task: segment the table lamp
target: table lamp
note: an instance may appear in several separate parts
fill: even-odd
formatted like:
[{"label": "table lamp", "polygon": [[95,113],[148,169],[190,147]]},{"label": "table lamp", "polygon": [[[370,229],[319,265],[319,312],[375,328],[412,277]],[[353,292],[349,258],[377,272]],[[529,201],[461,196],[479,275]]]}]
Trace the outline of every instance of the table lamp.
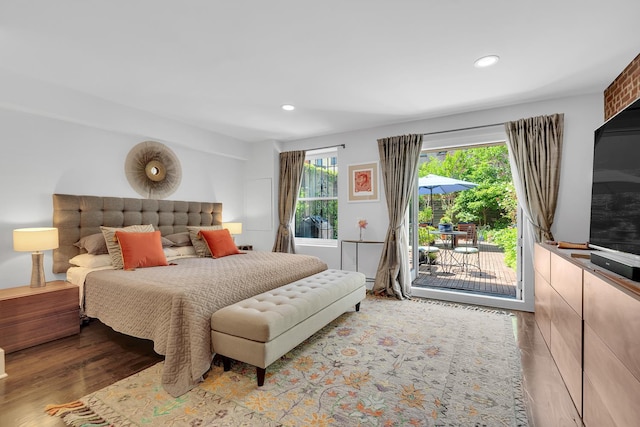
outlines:
[{"label": "table lamp", "polygon": [[33,288],[42,287],[46,285],[43,263],[43,255],[42,251],[58,248],[59,244],[58,239],[58,229],[50,227],[42,227],[40,228],[29,228],[15,229],[13,232],[13,243],[15,251],[19,251],[32,252],[32,272],[30,286]]},{"label": "table lamp", "polygon": [[243,234],[242,233],[242,223],[238,222],[229,222],[225,223],[221,223],[224,229],[228,229],[234,240],[235,242],[235,235]]}]

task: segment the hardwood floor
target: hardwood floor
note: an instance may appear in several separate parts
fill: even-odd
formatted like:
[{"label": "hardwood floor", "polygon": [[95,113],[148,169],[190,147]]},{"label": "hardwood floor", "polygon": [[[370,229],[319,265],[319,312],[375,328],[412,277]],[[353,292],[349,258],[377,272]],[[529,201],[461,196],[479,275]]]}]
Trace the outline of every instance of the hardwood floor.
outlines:
[{"label": "hardwood floor", "polygon": [[[151,342],[132,338],[115,332],[97,321],[92,321],[89,325],[83,326],[80,334],[6,355],[6,370],[8,377],[0,381],[0,427],[34,427],[65,426],[58,418],[45,415],[44,408],[47,404],[70,402],[157,363],[162,357],[154,353]],[[580,419],[537,327],[532,313],[517,312],[514,318],[514,329],[521,352],[525,391],[530,423],[533,427],[582,426]]]},{"label": "hardwood floor", "polygon": [[0,427],[33,427],[62,426],[66,425],[59,419],[47,415],[43,410],[47,404],[70,402],[153,365],[163,359],[153,351],[152,342],[129,337],[116,332],[97,321],[82,327],[80,334],[33,347],[6,355],[5,365],[8,377],[0,381]]}]

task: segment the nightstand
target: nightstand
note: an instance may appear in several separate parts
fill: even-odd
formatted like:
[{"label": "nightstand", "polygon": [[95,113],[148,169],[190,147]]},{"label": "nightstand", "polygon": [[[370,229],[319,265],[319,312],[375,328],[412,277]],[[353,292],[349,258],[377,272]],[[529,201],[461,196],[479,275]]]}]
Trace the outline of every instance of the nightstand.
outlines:
[{"label": "nightstand", "polygon": [[253,250],[253,246],[251,245],[238,245],[238,250],[245,251],[251,251]]},{"label": "nightstand", "polygon": [[8,353],[71,335],[79,333],[80,329],[79,308],[79,290],[78,286],[62,281],[53,281],[47,283],[45,287],[33,288],[26,286],[4,289],[0,289],[0,347]]}]

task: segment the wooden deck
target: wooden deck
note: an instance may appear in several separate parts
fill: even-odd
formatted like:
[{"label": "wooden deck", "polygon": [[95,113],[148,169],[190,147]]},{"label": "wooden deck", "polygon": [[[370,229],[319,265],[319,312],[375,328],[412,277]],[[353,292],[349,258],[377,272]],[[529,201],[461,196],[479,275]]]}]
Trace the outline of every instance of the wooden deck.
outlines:
[{"label": "wooden deck", "polygon": [[516,272],[504,264],[504,255],[502,251],[497,245],[485,242],[480,242],[480,269],[473,267],[469,267],[466,273],[461,266],[453,265],[450,269],[438,264],[442,259],[446,259],[449,253],[443,253],[449,249],[440,249],[440,254],[431,272],[430,267],[427,263],[420,266],[418,277],[413,281],[413,286],[435,289],[460,290],[461,291],[510,298],[516,298]]}]

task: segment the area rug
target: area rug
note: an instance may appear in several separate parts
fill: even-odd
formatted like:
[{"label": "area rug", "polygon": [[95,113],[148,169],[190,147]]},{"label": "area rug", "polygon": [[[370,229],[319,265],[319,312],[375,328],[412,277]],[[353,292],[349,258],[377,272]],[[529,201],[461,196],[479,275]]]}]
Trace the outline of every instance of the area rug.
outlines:
[{"label": "area rug", "polygon": [[223,372],[222,366],[213,366],[204,382],[183,396],[174,399],[159,386],[163,362],[69,404],[51,405],[47,408],[50,414],[59,416],[70,426],[361,426],[528,426],[522,390],[520,356],[515,340],[512,319],[509,313],[480,307],[414,299],[401,301],[393,298],[367,296],[359,311],[345,313],[268,368],[264,387],[257,388],[255,367],[235,362],[230,372]]}]

